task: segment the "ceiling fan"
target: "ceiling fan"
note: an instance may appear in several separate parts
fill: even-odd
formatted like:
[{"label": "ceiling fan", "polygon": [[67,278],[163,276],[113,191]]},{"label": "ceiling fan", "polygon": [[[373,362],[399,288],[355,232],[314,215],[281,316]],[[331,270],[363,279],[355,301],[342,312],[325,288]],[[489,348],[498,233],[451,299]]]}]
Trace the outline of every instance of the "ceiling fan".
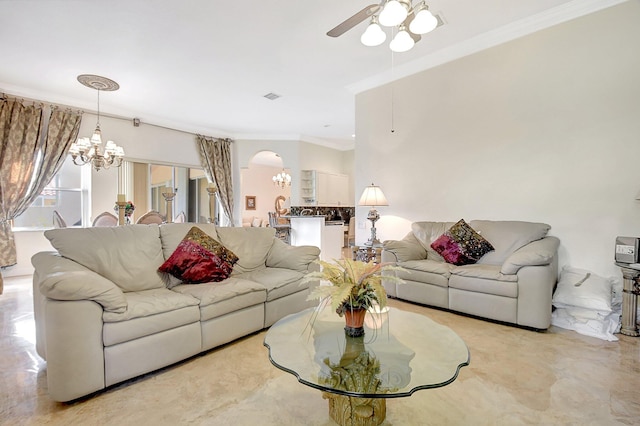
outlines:
[{"label": "ceiling fan", "polygon": [[397,32],[390,44],[391,51],[402,52],[410,50],[417,41],[421,40],[421,36],[444,24],[439,15],[434,15],[430,12],[425,0],[420,0],[415,7],[411,4],[413,0],[381,0],[380,4],[370,4],[326,33],[331,37],[338,37],[367,19],[371,18],[370,24],[361,37],[361,42],[367,46],[376,46],[382,44],[386,39],[386,34],[381,27],[397,27]]}]

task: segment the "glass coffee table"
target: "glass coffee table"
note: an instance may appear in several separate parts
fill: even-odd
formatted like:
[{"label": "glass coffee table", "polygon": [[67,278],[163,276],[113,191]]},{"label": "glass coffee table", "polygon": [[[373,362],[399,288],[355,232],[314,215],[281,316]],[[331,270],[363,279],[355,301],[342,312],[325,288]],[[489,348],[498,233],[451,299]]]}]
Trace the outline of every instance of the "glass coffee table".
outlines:
[{"label": "glass coffee table", "polygon": [[299,382],[322,391],[323,397],[329,401],[329,414],[333,420],[342,425],[377,425],[384,421],[386,414],[386,398],[405,397],[411,396],[417,390],[441,387],[453,382],[457,378],[460,368],[469,364],[470,358],[468,348],[462,339],[450,329],[421,315],[391,308],[381,313],[367,313],[364,336],[356,338],[345,336],[343,319],[329,309],[311,308],[286,317],[272,325],[265,336],[264,345],[268,348],[271,362],[277,367],[296,376]]}]

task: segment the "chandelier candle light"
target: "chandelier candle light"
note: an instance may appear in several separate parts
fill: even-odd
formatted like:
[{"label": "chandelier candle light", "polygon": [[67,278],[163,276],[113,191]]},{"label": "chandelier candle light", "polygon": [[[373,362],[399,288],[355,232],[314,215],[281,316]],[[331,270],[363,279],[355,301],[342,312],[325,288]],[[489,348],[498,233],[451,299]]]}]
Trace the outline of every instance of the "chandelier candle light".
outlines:
[{"label": "chandelier candle light", "polygon": [[380,206],[387,206],[389,205],[387,200],[380,188],[380,187],[373,184],[365,188],[359,201],[359,206],[370,206],[371,208],[368,214],[367,219],[371,221],[372,225],[371,230],[371,235],[368,241],[363,245],[373,247],[377,247],[381,246],[381,242],[377,239],[376,234],[375,222],[379,220],[380,216],[375,207]]},{"label": "chandelier candle light", "polygon": [[85,74],[77,76],[78,81],[82,84],[98,91],[97,114],[97,123],[93,135],[89,138],[79,138],[76,142],[72,143],[69,152],[75,165],[80,165],[91,164],[97,172],[102,168],[107,169],[112,166],[119,167],[122,163],[124,152],[123,148],[115,144],[113,141],[109,140],[102,151],[102,142],[100,124],[100,91],[114,91],[119,89],[119,85],[114,81],[107,78],[95,75]]},{"label": "chandelier candle light", "polygon": [[291,177],[283,168],[282,172],[281,172],[274,176],[272,178],[274,185],[279,186],[284,189],[287,186],[291,186]]},{"label": "chandelier candle light", "polygon": [[121,225],[125,225],[125,211],[127,203],[126,201],[125,194],[118,194],[116,204],[118,208],[118,224]]}]

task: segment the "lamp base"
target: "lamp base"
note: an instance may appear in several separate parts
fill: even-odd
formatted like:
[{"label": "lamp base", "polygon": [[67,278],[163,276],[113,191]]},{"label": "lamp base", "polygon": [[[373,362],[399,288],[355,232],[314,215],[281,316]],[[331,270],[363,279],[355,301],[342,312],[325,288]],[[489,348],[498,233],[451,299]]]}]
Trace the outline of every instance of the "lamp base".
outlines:
[{"label": "lamp base", "polygon": [[371,221],[372,224],[371,229],[371,236],[364,245],[368,247],[381,247],[382,243],[377,239],[375,223],[380,217],[376,209],[372,207],[368,215],[367,219]]}]

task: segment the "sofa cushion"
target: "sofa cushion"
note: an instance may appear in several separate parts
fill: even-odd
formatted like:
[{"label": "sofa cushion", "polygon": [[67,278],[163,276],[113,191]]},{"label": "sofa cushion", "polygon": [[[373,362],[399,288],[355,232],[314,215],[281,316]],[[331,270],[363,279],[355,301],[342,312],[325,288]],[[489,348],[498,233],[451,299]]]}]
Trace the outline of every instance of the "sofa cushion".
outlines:
[{"label": "sofa cushion", "polygon": [[139,317],[125,321],[111,322],[105,322],[103,328],[103,345],[110,346],[129,341],[180,327],[187,324],[198,323],[199,328],[200,315],[200,311],[197,305],[172,309],[168,311],[146,316]]},{"label": "sofa cushion", "polygon": [[258,304],[266,302],[266,290],[264,286],[256,282],[234,277],[228,279],[218,283],[192,284],[184,284],[176,286],[171,290],[182,294],[192,296],[200,301],[201,321],[203,321]]},{"label": "sofa cushion", "polygon": [[484,255],[494,249],[492,245],[484,238],[475,231],[462,219],[460,220],[432,243],[431,247],[443,257],[446,262],[456,265],[462,265],[475,263]]},{"label": "sofa cushion", "polygon": [[199,302],[198,299],[187,295],[180,294],[165,288],[160,289],[153,289],[136,292],[131,292],[125,293],[127,304],[127,308],[123,313],[107,312],[103,312],[103,322],[115,322],[126,321],[137,318],[148,317],[163,313],[170,312],[174,310],[189,306],[197,306]]},{"label": "sofa cushion", "polygon": [[320,248],[313,246],[290,246],[278,238],[274,238],[273,243],[266,260],[266,267],[284,268],[306,273],[310,264],[318,258],[320,253]]},{"label": "sofa cushion", "polygon": [[165,287],[161,274],[157,269],[163,262],[162,248],[159,236],[159,227],[155,225],[130,225],[126,226],[52,229],[45,231],[44,235],[61,255],[74,261],[103,276],[112,281],[125,292],[137,291]]},{"label": "sofa cushion", "polygon": [[[511,281],[501,281],[487,278],[468,276],[452,274],[449,280],[449,285],[450,291],[455,289],[467,291],[471,293],[481,293],[491,295],[513,298],[518,298],[518,286],[517,282]],[[492,265],[477,265],[466,265],[464,266],[481,267],[496,267]]]},{"label": "sofa cushion", "polygon": [[[446,288],[448,285],[448,280],[450,276],[450,271],[456,266],[444,262],[426,259],[422,260],[417,260],[402,262],[397,264],[404,269],[395,272],[396,276],[406,282],[415,282],[426,283]],[[404,284],[398,284],[399,287]]]},{"label": "sofa cushion", "polygon": [[494,250],[481,258],[478,262],[483,264],[502,265],[509,256],[518,249],[531,242],[543,238],[551,227],[547,224],[530,222],[516,221],[502,221],[474,220],[470,222],[471,227],[493,244]]},{"label": "sofa cushion", "polygon": [[428,254],[426,249],[420,244],[412,232],[410,232],[401,240],[387,240],[383,242],[383,246],[384,250],[393,253],[396,261],[401,262],[411,260],[417,260],[426,259]]},{"label": "sofa cushion", "polygon": [[267,292],[267,301],[274,300],[284,296],[298,292],[306,288],[301,286],[300,282],[304,276],[304,273],[290,269],[286,269],[273,267],[269,267],[261,270],[244,273],[236,277],[254,281],[263,285]]},{"label": "sofa cushion", "polygon": [[228,278],[238,257],[231,251],[197,227],[193,226],[168,259],[160,266],[159,270],[170,274],[186,283],[218,282]]},{"label": "sofa cushion", "polygon": [[[426,259],[423,260],[415,260],[403,262],[399,262],[398,265],[404,269],[408,270],[409,272],[414,270],[419,271],[433,273],[449,277],[452,269],[456,266],[443,262]],[[399,273],[403,271],[397,271]]]},{"label": "sofa cushion", "polygon": [[[175,250],[179,244],[194,225],[193,223],[169,223],[160,225],[160,235],[164,259],[168,259]],[[197,227],[214,239],[219,240],[216,230],[216,226],[214,224],[206,223],[198,223]]]},{"label": "sofa cushion", "polygon": [[413,234],[420,244],[427,252],[427,259],[444,262],[443,257],[431,247],[431,244],[448,229],[456,223],[452,222],[428,222],[414,222],[411,226]]},{"label": "sofa cushion", "polygon": [[502,274],[500,266],[495,265],[481,264],[472,264],[468,265],[457,266],[452,269],[451,274],[453,275],[492,280],[508,282],[517,282],[517,275],[513,274]]},{"label": "sofa cushion", "polygon": [[242,273],[265,268],[266,260],[273,243],[275,236],[275,228],[266,227],[252,227],[248,228],[244,227],[218,227],[217,232],[221,242],[238,256],[238,261],[234,266],[232,275],[237,275]]},{"label": "sofa cushion", "polygon": [[40,277],[40,292],[46,297],[57,300],[93,300],[102,306],[105,311],[124,312],[128,306],[123,291],[111,281],[104,277],[69,259],[65,258],[54,252],[39,252],[32,257],[32,262],[35,268],[47,272]]}]

